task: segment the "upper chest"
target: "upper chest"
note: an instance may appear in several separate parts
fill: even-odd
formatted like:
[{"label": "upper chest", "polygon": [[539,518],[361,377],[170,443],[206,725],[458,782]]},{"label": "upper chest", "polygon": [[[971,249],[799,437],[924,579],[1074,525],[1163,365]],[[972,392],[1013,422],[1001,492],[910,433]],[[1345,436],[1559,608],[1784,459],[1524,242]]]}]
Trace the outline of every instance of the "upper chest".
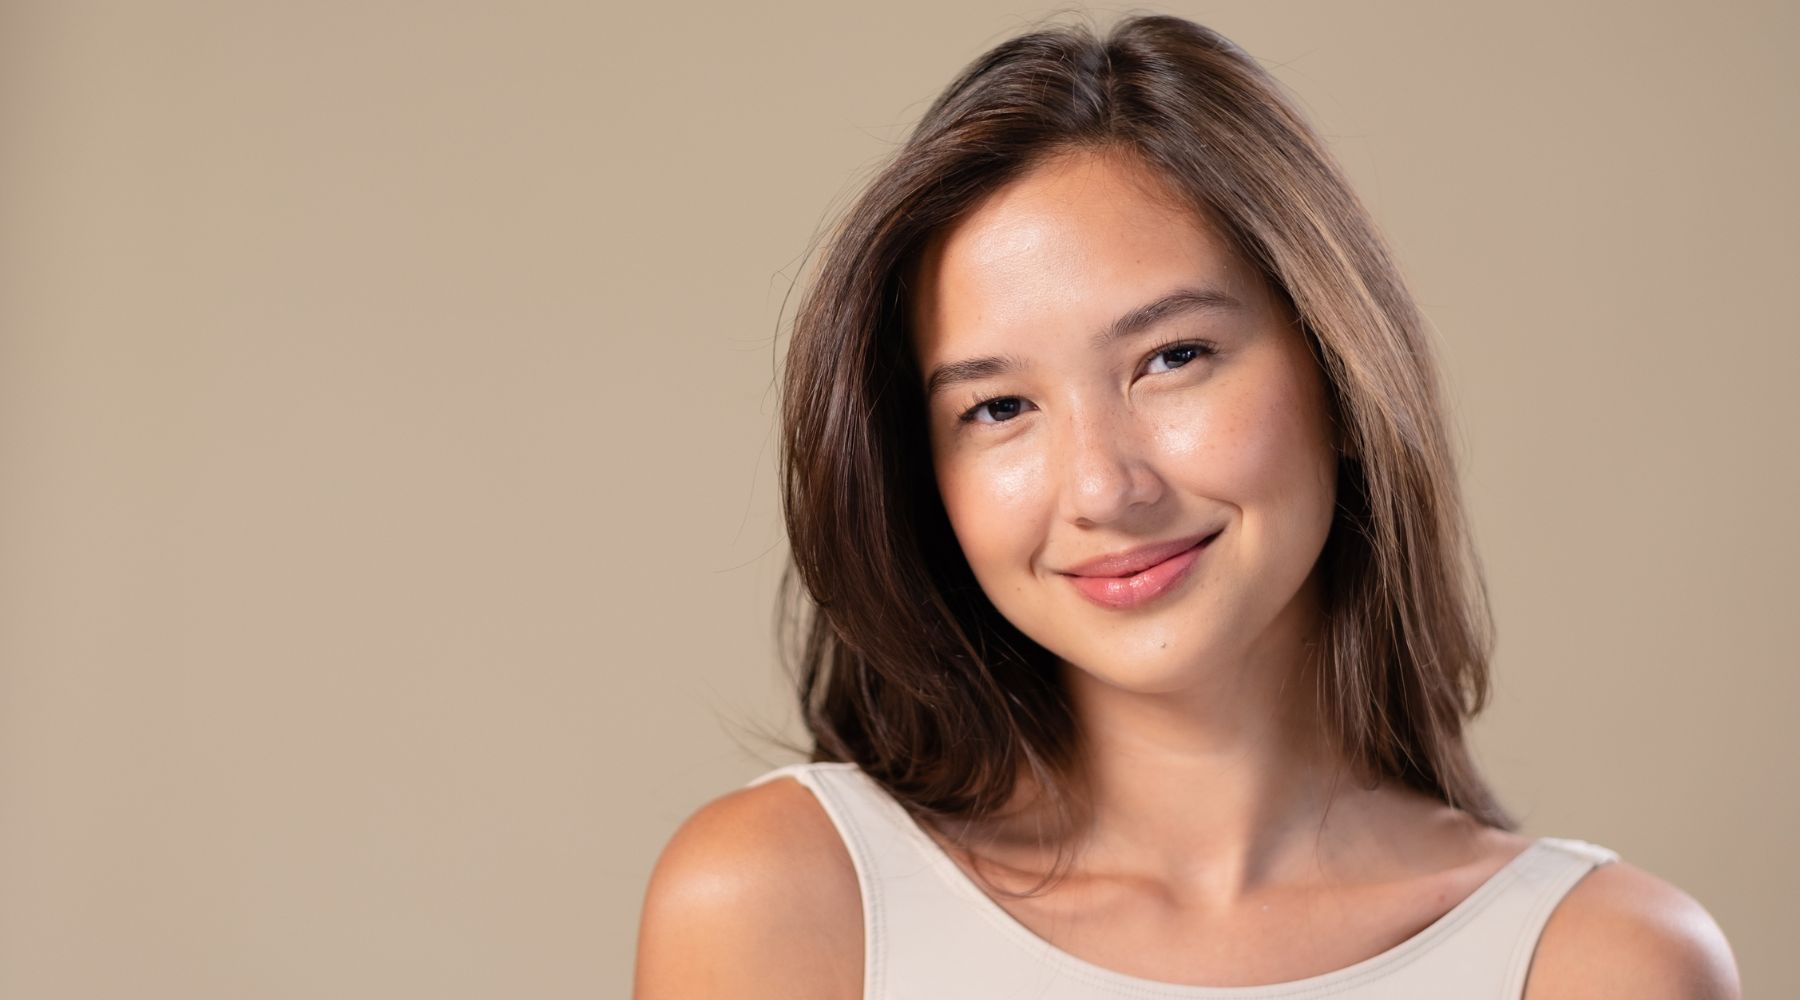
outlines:
[{"label": "upper chest", "polygon": [[995,907],[1032,936],[1075,959],[1138,978],[1168,983],[1239,987],[1287,982],[1333,972],[1386,953],[1431,927],[1496,874],[1524,845],[1520,837],[1466,866],[1404,879],[1264,891],[1225,909],[1183,899],[1181,893],[1149,880],[1074,876],[1038,894],[1020,897],[1008,893],[1025,889],[1032,880],[1000,877],[994,870],[946,850],[970,885],[979,887]]}]

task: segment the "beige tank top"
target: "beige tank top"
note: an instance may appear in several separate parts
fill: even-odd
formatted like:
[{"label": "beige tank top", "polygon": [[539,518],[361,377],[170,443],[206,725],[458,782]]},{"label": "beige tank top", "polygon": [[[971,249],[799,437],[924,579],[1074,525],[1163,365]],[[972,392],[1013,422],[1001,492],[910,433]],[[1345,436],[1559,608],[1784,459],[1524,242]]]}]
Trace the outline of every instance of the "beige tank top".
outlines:
[{"label": "beige tank top", "polygon": [[1087,962],[1046,942],[987,896],[887,792],[852,763],[820,762],[784,765],[749,781],[746,787],[792,775],[818,798],[846,845],[857,873],[862,899],[865,952],[863,1000],[1303,1000],[1517,1000],[1522,995],[1527,969],[1539,936],[1553,908],[1586,872],[1619,856],[1611,850],[1580,840],[1540,837],[1442,917],[1403,943],[1353,965],[1301,980],[1242,988],[1173,984],[1131,976]]}]

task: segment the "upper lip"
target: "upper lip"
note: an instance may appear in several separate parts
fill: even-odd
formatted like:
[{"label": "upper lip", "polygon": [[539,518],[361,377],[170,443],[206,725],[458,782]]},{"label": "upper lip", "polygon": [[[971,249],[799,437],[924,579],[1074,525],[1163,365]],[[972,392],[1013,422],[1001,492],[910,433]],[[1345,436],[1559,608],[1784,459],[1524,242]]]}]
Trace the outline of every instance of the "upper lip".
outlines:
[{"label": "upper lip", "polygon": [[1219,532],[1215,530],[1165,542],[1150,544],[1094,558],[1074,565],[1061,571],[1066,575],[1094,577],[1128,577],[1198,545]]}]

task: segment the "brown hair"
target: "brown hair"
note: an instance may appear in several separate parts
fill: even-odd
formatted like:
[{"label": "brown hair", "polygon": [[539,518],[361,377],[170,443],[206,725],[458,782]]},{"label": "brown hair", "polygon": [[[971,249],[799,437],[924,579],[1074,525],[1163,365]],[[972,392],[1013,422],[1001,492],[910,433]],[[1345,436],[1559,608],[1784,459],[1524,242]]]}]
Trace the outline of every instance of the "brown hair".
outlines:
[{"label": "brown hair", "polygon": [[1326,610],[1315,675],[1320,713],[1344,758],[1365,775],[1390,776],[1504,830],[1517,828],[1478,773],[1463,739],[1464,723],[1487,703],[1493,632],[1480,565],[1467,534],[1434,361],[1421,318],[1379,233],[1321,141],[1270,76],[1237,46],[1210,29],[1172,16],[1126,18],[1101,38],[1085,26],[1051,25],[1004,42],[973,61],[936,100],[907,140],[841,218],[796,314],[783,377],[781,481],[792,560],[781,578],[781,648],[794,673],[814,760],[853,761],[914,814],[974,821],[1008,803],[1025,768],[1065,817],[1078,784],[1077,730],[1051,656],[1003,618],[981,592],[953,536],[934,484],[919,375],[907,345],[904,276],[929,236],[1045,157],[1080,149],[1127,151],[1149,166],[1208,220],[1294,310],[1325,379],[1340,439],[1337,513],[1321,556]]}]

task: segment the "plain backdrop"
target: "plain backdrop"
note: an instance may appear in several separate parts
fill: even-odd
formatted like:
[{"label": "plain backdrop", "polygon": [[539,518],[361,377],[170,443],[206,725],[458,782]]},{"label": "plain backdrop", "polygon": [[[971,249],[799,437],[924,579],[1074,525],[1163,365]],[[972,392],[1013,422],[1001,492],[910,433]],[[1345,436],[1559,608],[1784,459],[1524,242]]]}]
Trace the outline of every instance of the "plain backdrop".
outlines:
[{"label": "plain backdrop", "polygon": [[[786,552],[774,481],[775,367],[806,250],[962,64],[1052,11],[987,0],[679,4],[47,1],[0,5],[0,996],[23,998],[600,998],[627,993],[641,892],[658,850],[684,816],[787,757],[755,737],[757,727],[799,736],[772,643],[774,583]],[[1713,912],[1736,948],[1749,996],[1800,995],[1795,711],[1800,339],[1789,298],[1800,263],[1799,7],[1784,3],[1342,2],[1174,2],[1157,8],[1217,27],[1269,66],[1323,131],[1397,253],[1441,345],[1468,494],[1500,631],[1496,702],[1475,728],[1477,754],[1529,832],[1591,839],[1686,889]],[[1089,7],[1102,27],[1124,9]]]}]

